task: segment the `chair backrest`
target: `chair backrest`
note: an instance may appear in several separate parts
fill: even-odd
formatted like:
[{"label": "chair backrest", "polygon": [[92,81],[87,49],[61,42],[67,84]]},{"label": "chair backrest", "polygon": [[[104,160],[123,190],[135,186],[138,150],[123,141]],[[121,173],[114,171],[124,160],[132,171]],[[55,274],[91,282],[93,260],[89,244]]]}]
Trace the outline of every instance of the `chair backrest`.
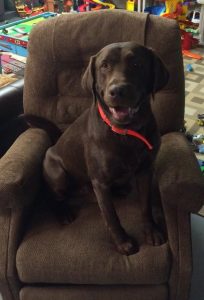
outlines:
[{"label": "chair backrest", "polygon": [[25,75],[24,102],[24,112],[45,117],[51,120],[63,130],[86,108],[89,107],[92,101],[92,95],[84,91],[81,86],[81,77],[88,63],[90,56],[98,52],[101,48],[110,43],[133,40],[142,45],[153,48],[163,60],[170,74],[169,84],[163,90],[156,94],[152,106],[157,121],[162,134],[167,132],[179,130],[183,124],[184,110],[184,84],[183,63],[181,51],[180,32],[177,24],[175,21],[142,13],[130,12],[122,10],[103,10],[94,12],[88,12],[77,14],[72,13],[59,16],[36,25],[30,34],[29,51]]}]

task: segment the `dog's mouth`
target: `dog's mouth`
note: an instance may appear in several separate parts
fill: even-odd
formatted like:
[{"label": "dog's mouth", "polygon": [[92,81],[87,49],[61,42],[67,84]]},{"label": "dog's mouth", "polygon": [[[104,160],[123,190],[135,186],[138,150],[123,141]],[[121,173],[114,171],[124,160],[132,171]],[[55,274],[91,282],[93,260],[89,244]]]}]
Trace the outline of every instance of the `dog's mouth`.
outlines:
[{"label": "dog's mouth", "polygon": [[130,107],[123,107],[117,106],[119,107],[109,107],[109,110],[114,120],[118,121],[119,122],[123,122],[128,120],[132,120],[132,119],[139,110],[139,106],[134,108]]}]

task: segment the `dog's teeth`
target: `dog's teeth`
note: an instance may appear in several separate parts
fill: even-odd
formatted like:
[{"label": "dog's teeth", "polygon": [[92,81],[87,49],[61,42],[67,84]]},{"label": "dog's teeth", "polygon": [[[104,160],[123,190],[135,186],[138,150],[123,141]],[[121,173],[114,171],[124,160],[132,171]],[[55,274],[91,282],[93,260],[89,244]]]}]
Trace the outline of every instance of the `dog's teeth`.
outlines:
[{"label": "dog's teeth", "polygon": [[110,107],[109,109],[112,114],[113,118],[115,118],[117,120],[122,120],[128,116],[129,114],[130,116],[129,110],[128,108],[124,108],[120,107],[112,108]]},{"label": "dog's teeth", "polygon": [[138,112],[139,110],[139,106],[135,108],[129,108],[129,114],[133,115],[134,114]]},{"label": "dog's teeth", "polygon": [[117,120],[121,120],[127,117],[132,118],[135,116],[133,115],[139,111],[139,106],[135,108],[127,107],[128,108],[122,107],[118,107],[112,108],[114,107],[109,107],[109,111],[110,111],[114,119],[115,118]]}]

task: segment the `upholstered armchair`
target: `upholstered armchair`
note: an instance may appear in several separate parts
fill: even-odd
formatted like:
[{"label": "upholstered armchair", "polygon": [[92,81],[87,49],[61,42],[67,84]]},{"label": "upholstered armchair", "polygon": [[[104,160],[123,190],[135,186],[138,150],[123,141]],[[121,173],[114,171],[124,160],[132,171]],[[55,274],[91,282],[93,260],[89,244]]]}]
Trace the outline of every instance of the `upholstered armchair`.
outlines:
[{"label": "upholstered armchair", "polygon": [[179,29],[176,22],[164,18],[119,10],[100,10],[102,11],[62,15],[36,25],[30,35],[29,50],[25,75],[24,96],[24,113],[47,118],[56,124],[61,130],[65,130],[92,102],[92,95],[84,91],[81,86],[81,77],[91,56],[104,46],[113,42],[134,40],[141,44],[154,49],[163,60],[168,69],[170,76],[168,85],[153,98],[152,106],[162,137],[161,147],[155,165],[155,184],[152,190],[152,200],[156,208],[155,218],[166,234],[166,242],[159,246],[149,246],[145,244],[142,232],[142,221],[137,207],[123,201],[117,203],[116,207],[124,226],[140,243],[140,252],[130,256],[124,256],[115,251],[112,241],[104,224],[97,205],[91,196],[86,198],[86,203],[81,209],[75,221],[69,225],[60,225],[49,205],[49,200],[45,192],[42,174],[42,163],[46,150],[52,145],[49,137],[43,130],[35,128],[29,129],[19,136],[7,152],[0,160],[0,290],[4,300],[104,300],[110,299],[123,300],[187,300],[190,288],[192,265],[190,219],[190,213],[199,211],[203,203],[204,193],[204,183],[196,159],[183,134],[179,132],[183,125],[184,115],[184,78]]}]

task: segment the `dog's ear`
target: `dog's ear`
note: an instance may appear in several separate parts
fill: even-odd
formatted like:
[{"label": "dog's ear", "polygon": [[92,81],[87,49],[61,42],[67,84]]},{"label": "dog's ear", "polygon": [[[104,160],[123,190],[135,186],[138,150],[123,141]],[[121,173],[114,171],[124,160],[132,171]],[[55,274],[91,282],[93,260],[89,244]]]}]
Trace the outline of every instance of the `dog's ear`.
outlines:
[{"label": "dog's ear", "polygon": [[81,82],[82,86],[85,90],[90,92],[95,93],[95,84],[96,80],[95,75],[95,66],[96,56],[91,56],[90,59],[89,63],[82,77],[82,81]]},{"label": "dog's ear", "polygon": [[166,67],[160,58],[160,57],[155,54],[153,50],[152,53],[153,51],[153,84],[152,93],[153,95],[160,90],[166,86],[168,82],[169,78],[169,73]]}]

